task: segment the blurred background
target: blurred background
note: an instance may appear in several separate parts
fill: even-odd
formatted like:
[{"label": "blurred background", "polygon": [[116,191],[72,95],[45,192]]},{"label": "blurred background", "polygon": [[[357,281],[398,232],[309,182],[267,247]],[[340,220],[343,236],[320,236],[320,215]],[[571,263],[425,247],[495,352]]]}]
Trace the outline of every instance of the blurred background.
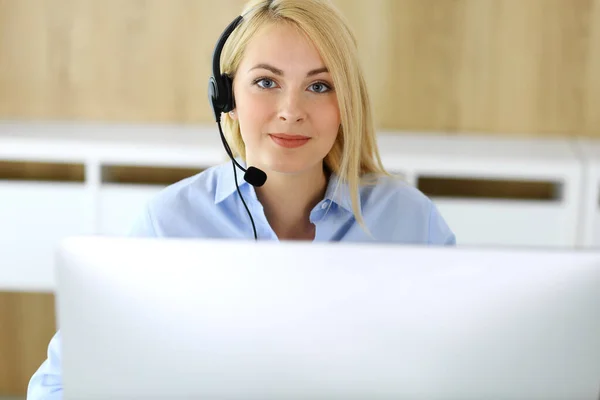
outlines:
[{"label": "blurred background", "polygon": [[[564,139],[597,139],[600,135],[600,0],[334,0],[355,30],[375,112],[377,129],[426,135],[438,133],[454,138],[474,134],[484,137],[545,140]],[[223,28],[241,12],[243,0],[0,0],[0,121],[54,121],[178,125],[210,125],[212,120],[206,92],[213,47]],[[46,345],[55,331],[54,300],[52,293],[0,292],[0,396],[24,396],[29,378],[46,356]],[[78,166],[41,164],[0,160],[0,181],[26,179],[29,174],[80,178],[82,173]],[[421,188],[429,194],[447,191],[467,191],[474,197],[490,183],[457,183],[454,188],[435,180],[423,180]],[[495,191],[537,196],[547,188],[510,182]],[[128,180],[152,181],[157,175],[156,170],[136,169]],[[165,184],[182,178],[182,170],[161,169],[159,181]],[[0,242],[0,269],[8,245]]]}]

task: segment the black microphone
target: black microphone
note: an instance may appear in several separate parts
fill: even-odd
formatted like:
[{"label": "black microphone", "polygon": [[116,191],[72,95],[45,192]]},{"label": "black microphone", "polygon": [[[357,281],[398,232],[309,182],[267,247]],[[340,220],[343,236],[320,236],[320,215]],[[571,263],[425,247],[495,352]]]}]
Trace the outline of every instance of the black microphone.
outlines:
[{"label": "black microphone", "polygon": [[245,171],[244,180],[250,184],[256,187],[262,186],[266,182],[267,176],[265,172],[255,167],[251,166]]}]

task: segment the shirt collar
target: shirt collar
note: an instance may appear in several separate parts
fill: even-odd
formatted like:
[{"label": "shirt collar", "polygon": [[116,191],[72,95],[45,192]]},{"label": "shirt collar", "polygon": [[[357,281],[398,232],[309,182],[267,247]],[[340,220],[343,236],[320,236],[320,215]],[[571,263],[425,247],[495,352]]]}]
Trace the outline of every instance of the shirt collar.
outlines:
[{"label": "shirt collar", "polygon": [[[231,162],[218,166],[217,180],[216,185],[215,200],[215,204],[218,204],[236,192],[235,179],[232,164]],[[241,190],[246,185],[250,186],[244,179],[244,171],[240,170],[236,165],[237,179],[237,183]],[[236,161],[246,169],[245,161],[236,157]]]},{"label": "shirt collar", "polygon": [[[329,179],[324,199],[330,201],[340,207],[341,207],[352,214],[352,205],[349,186],[348,184],[343,182],[339,179],[338,175],[332,172]],[[360,208],[360,192],[359,194],[359,210]]]},{"label": "shirt collar", "polygon": [[[350,194],[349,185],[341,181],[337,175],[332,172],[329,179],[324,199],[332,202],[338,206],[352,213],[352,204]],[[229,162],[218,167],[219,169],[217,176],[216,190],[215,195],[215,203],[216,205],[235,193],[236,189],[233,168]],[[244,172],[237,168],[237,181],[241,191],[244,186],[251,186],[243,179]],[[245,163],[242,159],[236,158],[236,161],[245,168]],[[359,210],[360,208],[360,194],[359,196]]]}]

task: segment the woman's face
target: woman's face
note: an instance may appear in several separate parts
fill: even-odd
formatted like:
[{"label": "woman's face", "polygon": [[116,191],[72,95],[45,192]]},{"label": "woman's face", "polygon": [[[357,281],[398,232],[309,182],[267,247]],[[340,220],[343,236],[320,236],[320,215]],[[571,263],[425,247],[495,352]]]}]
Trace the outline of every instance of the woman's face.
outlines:
[{"label": "woman's face", "polygon": [[322,170],[322,162],[333,146],[340,126],[340,113],[331,77],[314,45],[289,23],[277,23],[263,28],[248,44],[234,79],[234,92],[236,107],[232,116],[239,121],[241,135],[246,145],[246,163],[268,171],[286,173],[298,173]]}]

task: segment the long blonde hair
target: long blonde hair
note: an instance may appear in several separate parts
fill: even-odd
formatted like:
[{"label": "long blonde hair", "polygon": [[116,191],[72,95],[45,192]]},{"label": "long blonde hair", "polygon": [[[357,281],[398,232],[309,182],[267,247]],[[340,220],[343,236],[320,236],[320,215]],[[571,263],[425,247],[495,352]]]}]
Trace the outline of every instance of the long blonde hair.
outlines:
[{"label": "long blonde hair", "polygon": [[[244,19],[228,39],[223,49],[221,57],[221,71],[234,79],[248,43],[257,32],[269,24],[283,21],[292,23],[313,42],[331,75],[336,92],[341,121],[339,132],[332,148],[324,160],[325,166],[339,177],[340,182],[348,185],[354,217],[362,227],[366,229],[359,204],[359,188],[361,184],[373,184],[377,179],[366,179],[388,174],[383,167],[377,146],[370,100],[358,55],[356,38],[341,13],[327,0],[249,0],[242,13]],[[237,121],[225,115],[223,125],[233,152],[245,159],[245,147]]]}]

